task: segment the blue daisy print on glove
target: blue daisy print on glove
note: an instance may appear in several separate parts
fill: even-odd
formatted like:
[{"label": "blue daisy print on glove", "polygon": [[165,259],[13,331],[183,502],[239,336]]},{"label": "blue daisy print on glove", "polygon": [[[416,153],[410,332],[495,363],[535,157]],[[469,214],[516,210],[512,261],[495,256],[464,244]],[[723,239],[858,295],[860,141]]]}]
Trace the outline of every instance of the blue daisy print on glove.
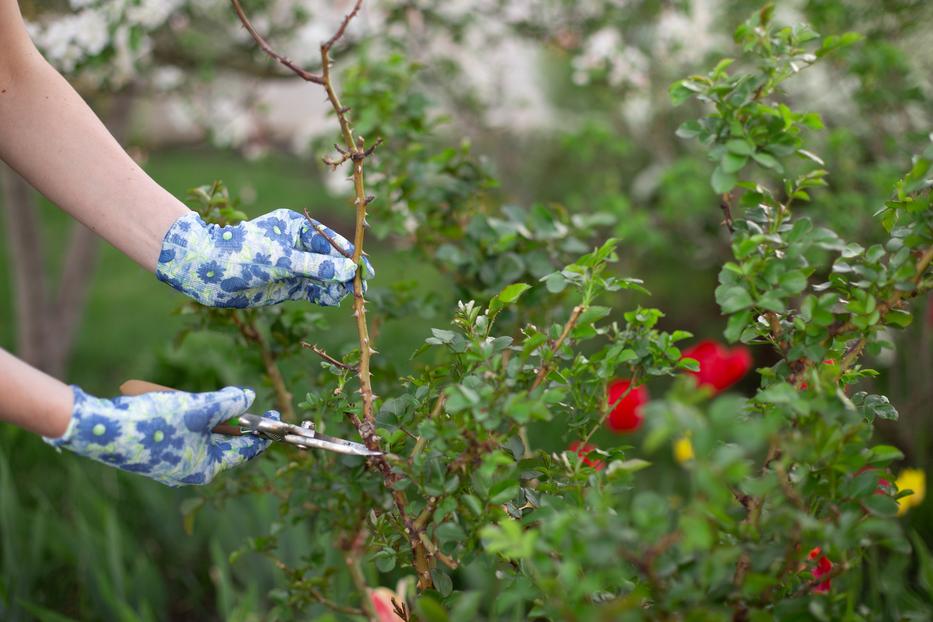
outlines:
[{"label": "blue daisy print on glove", "polygon": [[[277,210],[256,219],[225,227],[205,223],[194,211],[178,219],[165,235],[156,271],[157,278],[205,305],[215,307],[255,307],[275,304],[288,300],[308,300],[328,305],[338,304],[352,290],[349,286],[359,269],[347,255],[352,255],[354,247],[348,240],[320,224],[290,210]],[[313,284],[330,293],[320,296],[308,296],[306,284]],[[374,276],[373,268],[364,257],[365,277]]]},{"label": "blue daisy print on glove", "polygon": [[230,252],[237,252],[242,249],[245,238],[245,233],[241,225],[236,226],[218,227],[214,226],[212,233],[218,248]]},{"label": "blue daisy print on glove", "polygon": [[95,415],[82,420],[79,424],[77,433],[80,438],[85,442],[98,445],[107,445],[111,443],[116,439],[120,432],[121,427],[118,421],[101,415]]},{"label": "blue daisy print on glove", "polygon": [[50,445],[69,450],[123,470],[141,474],[171,486],[186,484],[207,484],[218,472],[245,462],[265,449],[270,442],[258,436],[221,437],[211,431],[217,424],[244,413],[255,398],[253,391],[232,387],[209,393],[191,393],[167,391],[109,400],[91,396],[73,386],[74,408],[71,421],[64,435],[56,439],[45,438]]},{"label": "blue daisy print on glove", "polygon": [[142,434],[141,445],[150,452],[152,460],[161,459],[163,452],[180,449],[184,441],[177,433],[174,426],[170,425],[168,421],[161,417],[154,418],[138,422],[136,426],[137,431]]},{"label": "blue daisy print on glove", "polygon": [[199,278],[206,283],[220,283],[224,276],[224,268],[217,261],[209,261],[198,267],[197,272]]},{"label": "blue daisy print on glove", "polygon": [[274,217],[270,217],[257,220],[256,224],[261,230],[265,232],[266,237],[273,241],[283,244],[291,244],[291,238],[288,226],[284,220]]}]

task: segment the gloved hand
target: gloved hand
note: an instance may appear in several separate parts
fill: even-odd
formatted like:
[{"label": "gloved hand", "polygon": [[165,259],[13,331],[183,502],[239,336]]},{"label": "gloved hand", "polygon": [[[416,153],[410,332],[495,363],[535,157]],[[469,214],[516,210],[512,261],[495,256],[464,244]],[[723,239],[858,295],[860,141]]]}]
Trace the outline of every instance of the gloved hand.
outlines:
[{"label": "gloved hand", "polygon": [[[177,391],[155,392],[136,396],[101,399],[89,395],[73,385],[74,400],[73,415],[65,434],[60,438],[43,440],[56,447],[65,448],[109,465],[144,475],[170,486],[189,484],[207,484],[218,472],[242,463],[256,456],[268,446],[269,441],[255,435],[227,436],[212,433],[211,429],[219,423],[244,413],[256,397],[254,391],[233,387],[206,393],[189,393]],[[265,416],[280,419],[276,411],[268,411]]]},{"label": "gloved hand", "polygon": [[[357,265],[335,249],[302,215],[287,209],[280,209],[252,220],[225,227],[205,223],[195,211],[180,218],[169,229],[164,238],[156,272],[158,278],[206,306],[243,308],[275,304],[288,300],[306,300],[324,306],[335,306],[351,292]],[[354,246],[345,238],[322,226],[327,235],[346,252],[352,254]],[[372,277],[374,272],[367,259],[365,276]]]}]

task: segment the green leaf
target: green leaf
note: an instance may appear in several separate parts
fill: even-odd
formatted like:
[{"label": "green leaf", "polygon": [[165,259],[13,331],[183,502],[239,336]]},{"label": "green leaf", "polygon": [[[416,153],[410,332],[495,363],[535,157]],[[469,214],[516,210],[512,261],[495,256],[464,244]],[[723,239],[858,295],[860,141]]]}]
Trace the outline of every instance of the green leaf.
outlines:
[{"label": "green leaf", "polygon": [[731,153],[743,156],[750,156],[755,153],[755,145],[750,141],[743,139],[732,139],[727,141],[725,145],[727,150]]},{"label": "green leaf", "polygon": [[886,396],[872,394],[862,391],[852,396],[852,401],[858,408],[861,414],[870,419],[874,417],[878,417],[888,420],[897,420],[899,415],[897,411]]},{"label": "green leaf", "polygon": [[778,280],[779,287],[785,292],[789,294],[796,294],[801,292],[807,287],[807,277],[802,271],[796,270],[792,270],[781,275]]},{"label": "green leaf", "polygon": [[889,495],[880,495],[872,494],[861,500],[861,502],[869,512],[877,516],[892,517],[896,515],[898,510],[898,502]]},{"label": "green leaf", "polygon": [[888,445],[878,445],[871,448],[868,462],[873,465],[884,465],[904,458],[904,454],[896,447]]},{"label": "green leaf", "polygon": [[688,120],[679,126],[675,133],[676,136],[686,139],[693,138],[699,135],[702,128],[698,121],[694,120]]},{"label": "green leaf", "polygon": [[453,331],[434,328],[432,328],[431,331],[437,341],[441,343],[448,343],[452,342],[455,337],[455,333]]},{"label": "green leaf", "polygon": [[519,492],[519,484],[507,479],[498,482],[490,488],[489,495],[489,500],[491,504],[500,505],[509,501],[516,497]]},{"label": "green leaf", "polygon": [[644,469],[650,467],[652,463],[643,459],[635,458],[625,460],[618,460],[611,462],[608,468],[608,473],[612,473],[617,470],[620,470],[626,472],[636,472]]},{"label": "green leaf", "polygon": [[373,560],[378,570],[385,573],[389,572],[395,568],[396,564],[396,559],[397,553],[392,549],[383,549],[374,556]]},{"label": "green leaf", "polygon": [[717,166],[714,171],[711,178],[711,184],[714,190],[718,194],[723,194],[727,193],[733,189],[737,182],[736,176],[723,170],[722,166]]},{"label": "green leaf", "polygon": [[730,343],[734,343],[739,340],[744,329],[748,325],[751,320],[752,314],[751,310],[745,310],[730,317],[723,335]]},{"label": "green leaf", "polygon": [[798,149],[797,153],[802,156],[813,161],[821,166],[825,166],[825,162],[821,158],[815,154],[807,150],[803,149]]},{"label": "green leaf", "polygon": [[694,372],[700,372],[700,367],[699,362],[695,359],[687,357],[679,360],[676,367],[683,369]]},{"label": "green leaf", "polygon": [[609,315],[612,309],[608,307],[595,305],[587,308],[579,317],[577,323],[578,326],[588,326]]},{"label": "green leaf", "polygon": [[456,523],[452,522],[444,522],[435,529],[435,536],[441,544],[448,542],[458,542],[466,538],[466,534],[462,527]]},{"label": "green leaf", "polygon": [[559,293],[565,289],[568,283],[566,278],[559,272],[554,272],[540,279],[545,282],[547,290],[551,293]]},{"label": "green leaf", "polygon": [[685,550],[690,551],[700,551],[707,550],[713,545],[713,533],[708,521],[701,517],[686,514],[681,516],[680,523],[680,528],[683,535],[682,545]]},{"label": "green leaf", "polygon": [[427,622],[449,622],[448,614],[442,605],[428,595],[422,595],[415,604],[415,610],[420,620]]},{"label": "green leaf", "polygon": [[906,328],[912,323],[913,315],[908,311],[897,309],[889,310],[884,317],[884,324],[900,328]]},{"label": "green leaf", "polygon": [[720,163],[724,172],[727,173],[736,173],[742,169],[746,164],[748,160],[748,157],[743,155],[735,155],[737,154],[727,152],[723,156]]},{"label": "green leaf", "polygon": [[449,596],[453,589],[453,584],[449,575],[440,568],[435,568],[430,571],[430,575],[435,588],[443,597]]},{"label": "green leaf", "polygon": [[761,165],[767,168],[773,169],[779,173],[783,173],[784,169],[780,162],[773,156],[764,152],[757,152],[752,154],[752,158]]},{"label": "green leaf", "polygon": [[752,306],[754,301],[749,293],[744,287],[737,285],[717,287],[715,294],[716,301],[722,309],[723,313],[730,314]]},{"label": "green leaf", "polygon": [[531,288],[531,285],[524,283],[515,283],[504,288],[497,297],[503,302],[507,304],[514,302],[520,298],[524,292]]},{"label": "green leaf", "polygon": [[669,89],[669,95],[674,106],[678,106],[696,94],[694,90],[686,86],[686,81],[680,80],[671,85]]},{"label": "green leaf", "polygon": [[792,403],[800,399],[800,395],[794,386],[786,382],[782,382],[770,386],[760,391],[756,397],[759,401],[768,403],[783,404]]}]

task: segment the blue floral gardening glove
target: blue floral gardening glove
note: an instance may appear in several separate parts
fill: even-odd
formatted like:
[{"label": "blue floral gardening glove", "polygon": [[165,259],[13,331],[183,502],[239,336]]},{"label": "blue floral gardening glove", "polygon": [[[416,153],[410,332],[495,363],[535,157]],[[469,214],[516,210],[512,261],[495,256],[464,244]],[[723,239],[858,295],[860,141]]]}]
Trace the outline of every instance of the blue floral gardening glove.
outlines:
[{"label": "blue floral gardening glove", "polygon": [[[352,282],[357,268],[353,261],[342,254],[315,228],[318,227],[345,252],[352,254],[354,245],[331,230],[291,210],[280,209],[252,220],[225,227],[206,223],[193,211],[174,222],[165,235],[156,271],[157,278],[206,306],[242,308],[275,304],[288,300],[305,300],[325,306],[334,306],[352,292]],[[367,278],[375,275],[368,260],[364,260]]]},{"label": "blue floral gardening glove", "polygon": [[[216,392],[192,393],[173,391],[147,393],[138,396],[101,399],[91,396],[73,386],[74,406],[72,418],[64,435],[56,439],[44,438],[49,444],[69,450],[123,470],[139,473],[170,486],[189,484],[207,484],[220,471],[240,464],[256,456],[268,446],[269,442],[255,435],[228,436],[211,433],[212,428],[219,423],[244,413],[254,400],[256,394],[252,390],[229,387]],[[264,416],[279,419],[278,412],[269,411]]]}]

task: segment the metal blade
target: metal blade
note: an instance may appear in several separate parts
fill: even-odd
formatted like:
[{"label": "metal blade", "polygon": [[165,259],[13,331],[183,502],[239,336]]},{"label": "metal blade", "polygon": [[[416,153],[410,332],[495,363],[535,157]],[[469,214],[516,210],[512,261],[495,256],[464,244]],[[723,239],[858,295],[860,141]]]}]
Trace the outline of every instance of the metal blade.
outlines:
[{"label": "metal blade", "polygon": [[284,436],[283,441],[305,448],[318,448],[349,455],[366,456],[378,456],[383,455],[382,452],[374,451],[369,449],[363,444],[343,439],[336,438],[321,434],[317,434],[313,437],[302,435],[288,434]]}]

